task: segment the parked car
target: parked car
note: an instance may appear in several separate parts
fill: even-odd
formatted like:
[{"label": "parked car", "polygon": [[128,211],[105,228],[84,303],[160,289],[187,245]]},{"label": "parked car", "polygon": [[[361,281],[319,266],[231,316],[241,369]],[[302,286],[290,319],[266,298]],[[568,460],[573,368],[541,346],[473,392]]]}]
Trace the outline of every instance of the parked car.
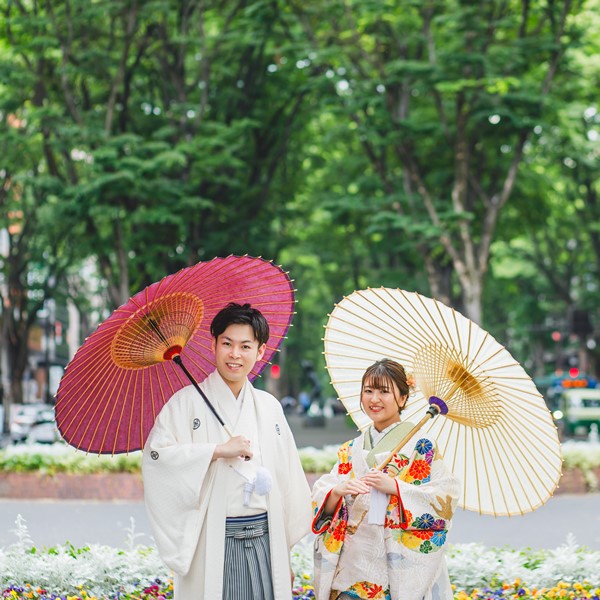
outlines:
[{"label": "parked car", "polygon": [[26,443],[31,444],[39,443],[40,444],[52,444],[61,441],[62,439],[55,422],[55,415],[53,409],[46,409],[38,413],[36,422],[32,426],[26,439]]},{"label": "parked car", "polygon": [[34,404],[25,404],[17,406],[14,411],[10,426],[10,436],[12,443],[21,443],[26,441],[31,431],[32,427],[49,422],[53,423],[54,419],[54,410],[52,405],[43,403],[36,403]]}]

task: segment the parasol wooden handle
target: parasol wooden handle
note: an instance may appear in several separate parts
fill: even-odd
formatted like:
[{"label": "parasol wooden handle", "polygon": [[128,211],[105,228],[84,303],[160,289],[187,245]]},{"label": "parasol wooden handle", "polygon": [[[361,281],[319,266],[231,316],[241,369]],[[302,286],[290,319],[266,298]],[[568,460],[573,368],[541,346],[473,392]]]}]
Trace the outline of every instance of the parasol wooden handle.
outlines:
[{"label": "parasol wooden handle", "polygon": [[381,464],[375,467],[376,469],[381,471],[387,466],[394,456],[408,441],[428,420],[433,418],[441,412],[439,407],[435,404],[431,404],[425,415],[418,424],[413,427],[410,431],[392,450]]}]

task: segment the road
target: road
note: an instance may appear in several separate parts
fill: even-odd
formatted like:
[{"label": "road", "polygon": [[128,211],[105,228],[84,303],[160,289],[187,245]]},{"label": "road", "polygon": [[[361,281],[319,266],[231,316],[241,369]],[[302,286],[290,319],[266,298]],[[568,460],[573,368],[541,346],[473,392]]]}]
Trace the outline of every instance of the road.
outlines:
[{"label": "road", "polygon": [[[16,517],[20,514],[25,519],[33,545],[49,547],[69,541],[77,547],[95,543],[118,547],[128,547],[128,532],[133,518],[136,543],[144,545],[153,544],[143,502],[91,502],[71,500],[55,501],[0,500],[0,548],[15,543],[17,539],[14,533]],[[453,543],[477,542],[490,547],[507,545],[516,548],[548,549],[557,547],[565,542],[568,534],[573,534],[578,544],[600,551],[600,494],[571,495],[561,494],[553,498],[535,512],[516,517],[492,517],[461,510],[456,513],[449,539]]]}]

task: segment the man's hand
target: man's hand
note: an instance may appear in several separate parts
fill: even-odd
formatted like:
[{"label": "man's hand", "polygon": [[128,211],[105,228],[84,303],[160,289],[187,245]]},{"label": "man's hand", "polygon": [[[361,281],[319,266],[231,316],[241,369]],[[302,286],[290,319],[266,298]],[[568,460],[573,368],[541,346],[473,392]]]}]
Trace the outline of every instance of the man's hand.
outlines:
[{"label": "man's hand", "polygon": [[253,454],[250,449],[251,442],[243,436],[236,436],[231,438],[225,443],[216,446],[213,455],[213,459],[224,458],[242,458],[247,460],[252,458]]}]

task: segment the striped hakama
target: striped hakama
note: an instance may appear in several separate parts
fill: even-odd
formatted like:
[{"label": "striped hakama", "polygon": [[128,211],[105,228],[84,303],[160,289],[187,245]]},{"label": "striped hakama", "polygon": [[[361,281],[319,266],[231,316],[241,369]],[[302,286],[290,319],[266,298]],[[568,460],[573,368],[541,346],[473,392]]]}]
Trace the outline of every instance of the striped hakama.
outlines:
[{"label": "striped hakama", "polygon": [[226,518],[226,531],[223,582],[223,600],[274,600],[271,573],[271,563],[267,513],[253,516]]}]

